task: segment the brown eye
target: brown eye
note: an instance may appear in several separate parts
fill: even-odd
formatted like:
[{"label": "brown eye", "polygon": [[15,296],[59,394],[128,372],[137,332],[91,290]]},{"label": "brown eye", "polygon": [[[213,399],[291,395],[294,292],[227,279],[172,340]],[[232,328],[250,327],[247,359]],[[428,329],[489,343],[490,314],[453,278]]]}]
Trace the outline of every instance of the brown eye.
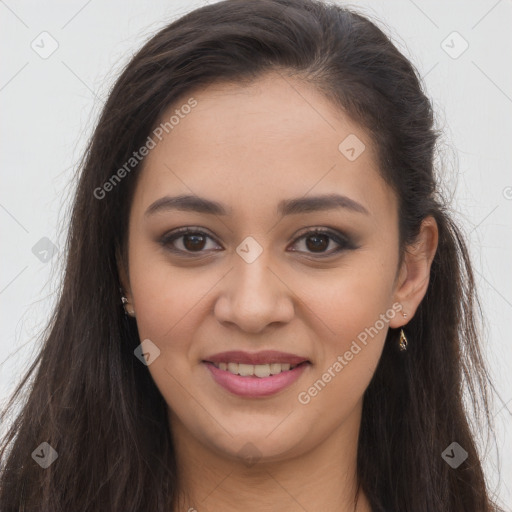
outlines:
[{"label": "brown eye", "polygon": [[214,241],[210,235],[201,231],[188,228],[184,228],[165,235],[160,239],[160,244],[170,251],[175,253],[187,255],[187,254],[208,252],[208,250],[220,247],[216,244],[212,247],[208,247],[209,241]]},{"label": "brown eye", "polygon": [[198,234],[188,234],[183,236],[183,244],[186,249],[192,251],[200,250],[204,248],[205,242],[205,236]]},{"label": "brown eye", "polygon": [[329,244],[329,236],[321,234],[315,234],[307,237],[306,245],[308,249],[314,252],[319,251],[321,252],[327,248]]},{"label": "brown eye", "polygon": [[[305,233],[305,234],[296,239],[294,246],[301,243],[305,246],[305,249],[293,249],[293,251],[319,255],[320,257],[325,256],[329,256],[344,250],[354,249],[355,246],[350,239],[341,233],[324,229],[315,229]],[[332,248],[327,251],[330,246]]]},{"label": "brown eye", "polygon": [[[215,241],[212,236],[200,230],[186,227],[175,231],[162,236],[160,244],[170,251],[177,254],[187,256],[195,254],[198,255],[214,250],[222,249]],[[342,251],[356,248],[349,238],[339,232],[323,229],[315,229],[308,232],[296,239],[294,246],[303,242],[305,249],[292,249],[292,251],[301,252],[308,254],[315,254],[321,257],[326,257]],[[208,247],[213,241],[213,246]]]}]

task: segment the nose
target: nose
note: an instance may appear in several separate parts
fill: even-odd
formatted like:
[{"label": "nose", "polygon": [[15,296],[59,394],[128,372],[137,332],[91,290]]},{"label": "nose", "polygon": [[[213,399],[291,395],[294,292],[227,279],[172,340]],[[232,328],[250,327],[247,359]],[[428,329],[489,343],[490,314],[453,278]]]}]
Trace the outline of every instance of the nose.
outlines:
[{"label": "nose", "polygon": [[263,331],[270,325],[284,324],[290,322],[295,313],[294,304],[294,295],[287,283],[276,271],[270,268],[268,260],[262,256],[265,252],[253,263],[248,263],[241,259],[235,262],[235,267],[222,282],[222,286],[214,310],[215,316],[220,323],[228,325],[235,325],[240,329],[249,333],[259,333]]}]

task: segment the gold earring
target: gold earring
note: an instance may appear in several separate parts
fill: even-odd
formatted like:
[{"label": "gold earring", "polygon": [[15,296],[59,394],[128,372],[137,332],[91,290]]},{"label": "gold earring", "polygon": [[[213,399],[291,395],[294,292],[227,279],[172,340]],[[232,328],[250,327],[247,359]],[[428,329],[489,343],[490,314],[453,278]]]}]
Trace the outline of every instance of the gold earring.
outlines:
[{"label": "gold earring", "polygon": [[402,328],[401,328],[400,332],[400,336],[399,345],[400,351],[406,351],[407,349],[408,341]]}]

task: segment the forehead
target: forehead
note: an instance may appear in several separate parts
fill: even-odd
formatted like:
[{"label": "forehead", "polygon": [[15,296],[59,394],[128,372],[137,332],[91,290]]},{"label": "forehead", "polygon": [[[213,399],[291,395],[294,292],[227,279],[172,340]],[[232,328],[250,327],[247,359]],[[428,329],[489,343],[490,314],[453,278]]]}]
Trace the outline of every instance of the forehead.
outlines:
[{"label": "forehead", "polygon": [[192,98],[198,103],[193,108],[184,110],[173,125],[146,157],[135,195],[136,206],[141,209],[166,194],[195,194],[225,203],[236,213],[243,215],[243,206],[250,204],[253,215],[259,205],[263,208],[274,207],[283,198],[300,197],[309,194],[342,193],[363,204],[376,215],[395,206],[395,196],[380,176],[376,155],[368,133],[334,105],[311,85],[280,73],[271,73],[248,85],[216,83],[195,91],[170,107],[160,121],[165,122]]}]

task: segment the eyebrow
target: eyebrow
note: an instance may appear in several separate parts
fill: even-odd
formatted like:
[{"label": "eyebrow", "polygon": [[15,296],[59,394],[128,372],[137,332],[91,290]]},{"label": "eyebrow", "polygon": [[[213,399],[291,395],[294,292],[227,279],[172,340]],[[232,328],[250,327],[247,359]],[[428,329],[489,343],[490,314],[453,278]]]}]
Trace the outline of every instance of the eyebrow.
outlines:
[{"label": "eyebrow", "polygon": [[[283,200],[279,202],[277,210],[280,215],[284,216],[291,215],[342,208],[355,212],[369,215],[369,211],[361,204],[346,196],[337,194],[328,194],[307,197],[303,197]],[[165,196],[157,200],[148,207],[144,215],[149,216],[158,213],[176,210],[194,212],[219,216],[226,216],[230,213],[225,206],[218,202],[194,195],[180,195],[178,196]]]}]

